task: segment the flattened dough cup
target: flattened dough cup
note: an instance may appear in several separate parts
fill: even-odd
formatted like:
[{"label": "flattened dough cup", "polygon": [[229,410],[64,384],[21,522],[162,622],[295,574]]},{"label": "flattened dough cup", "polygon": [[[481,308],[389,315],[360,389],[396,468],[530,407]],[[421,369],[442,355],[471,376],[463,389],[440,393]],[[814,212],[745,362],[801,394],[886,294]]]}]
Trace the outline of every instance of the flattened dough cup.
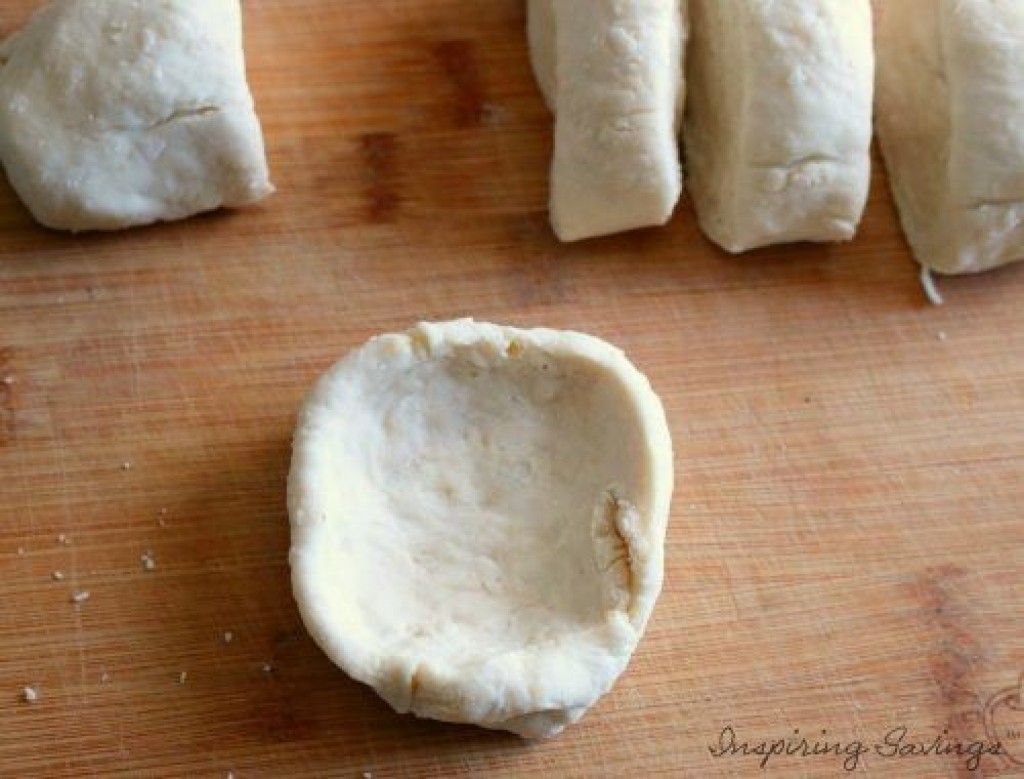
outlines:
[{"label": "flattened dough cup", "polygon": [[673,483],[672,446],[662,405],[646,380],[619,350],[589,335],[549,330],[522,330],[461,320],[418,326],[407,333],[376,338],[328,371],[309,395],[297,426],[289,485],[294,593],[308,630],[329,657],[354,678],[372,686],[399,712],[508,730],[530,737],[552,736],[580,718],[624,671],[642,634],[662,584],[664,538]]}]

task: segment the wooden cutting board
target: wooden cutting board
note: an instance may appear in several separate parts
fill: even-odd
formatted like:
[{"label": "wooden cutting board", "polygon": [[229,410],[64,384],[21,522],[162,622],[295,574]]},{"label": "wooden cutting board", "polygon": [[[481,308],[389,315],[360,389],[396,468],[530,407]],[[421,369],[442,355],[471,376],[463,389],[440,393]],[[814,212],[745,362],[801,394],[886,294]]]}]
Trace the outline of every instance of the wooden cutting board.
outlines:
[{"label": "wooden cutting board", "polygon": [[[879,169],[859,238],[843,247],[789,246],[732,259],[705,242],[685,204],[670,227],[565,247],[552,240],[544,213],[551,123],[528,72],[522,0],[246,1],[248,58],[278,193],[261,207],[116,235],[69,236],[36,227],[5,183],[0,186],[0,546],[0,776],[411,777],[839,776],[859,741],[858,776],[1024,776],[1024,702],[1015,690],[1024,667],[1024,268],[942,282],[946,307],[926,305]],[[303,393],[320,371],[374,333],[465,315],[509,324],[580,328],[619,343],[646,372],[665,401],[678,453],[665,591],[629,673],[582,723],[551,742],[528,744],[513,736],[401,717],[329,663],[304,633],[289,592],[284,486],[293,420]],[[1002,739],[1005,756],[987,755],[973,774],[966,756],[889,753],[940,738],[940,753],[952,742]],[[21,25],[37,2],[8,0],[0,12],[3,35]],[[732,753],[788,737],[789,757]],[[801,736],[844,754],[803,755]],[[26,685],[42,696],[32,705],[19,697]]]}]

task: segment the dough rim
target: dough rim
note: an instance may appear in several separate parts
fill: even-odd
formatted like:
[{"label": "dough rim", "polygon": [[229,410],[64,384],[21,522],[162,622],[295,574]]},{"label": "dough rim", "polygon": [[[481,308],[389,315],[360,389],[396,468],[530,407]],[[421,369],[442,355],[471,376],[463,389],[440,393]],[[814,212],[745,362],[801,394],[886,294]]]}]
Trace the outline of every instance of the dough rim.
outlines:
[{"label": "dough rim", "polygon": [[[288,504],[292,535],[290,559],[294,595],[307,630],[331,660],[355,679],[371,686],[398,711],[441,720],[510,730],[526,737],[550,737],[577,720],[609,689],[626,667],[646,625],[662,585],[664,540],[674,479],[672,445],[663,408],[648,381],[617,348],[597,338],[580,333],[542,329],[529,330],[458,320],[434,324],[422,323],[405,334],[378,336],[337,364],[319,380],[308,397],[297,429],[288,487]],[[647,462],[649,516],[640,517],[646,527],[639,539],[626,539],[631,557],[630,607],[627,612],[610,612],[606,623],[575,635],[568,649],[548,655],[544,645],[473,661],[473,674],[460,673],[468,664],[453,666],[422,663],[413,666],[397,658],[375,656],[376,647],[350,635],[320,594],[325,582],[317,576],[318,542],[330,521],[310,479],[309,456],[303,431],[303,417],[325,397],[332,381],[370,356],[391,352],[408,359],[443,359],[461,348],[482,346],[504,351],[513,348],[545,350],[552,359],[582,360],[618,379],[634,406]],[[562,661],[580,647],[594,654],[567,676]]]}]

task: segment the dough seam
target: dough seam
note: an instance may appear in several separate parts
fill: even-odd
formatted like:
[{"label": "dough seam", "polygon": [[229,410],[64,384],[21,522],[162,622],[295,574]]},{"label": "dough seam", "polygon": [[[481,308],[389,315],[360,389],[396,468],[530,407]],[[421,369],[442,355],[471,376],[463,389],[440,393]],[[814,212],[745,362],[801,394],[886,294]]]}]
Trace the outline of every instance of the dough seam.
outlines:
[{"label": "dough seam", "polygon": [[[595,563],[608,590],[606,596],[609,600],[609,610],[619,610],[630,616],[638,593],[638,582],[634,570],[634,560],[637,556],[634,535],[627,526],[627,519],[636,514],[636,509],[631,503],[620,497],[615,487],[610,487],[604,493],[601,504],[596,511],[593,531],[595,548]],[[620,567],[625,570],[625,586],[616,586],[614,579]]]},{"label": "dough seam", "polygon": [[[738,232],[737,221],[741,212],[740,205],[746,189],[741,185],[744,172],[743,165],[734,165],[732,172],[732,181],[731,206],[729,210],[729,219],[728,234],[734,235]],[[753,91],[751,87],[751,68],[746,67],[742,69],[742,106],[739,127],[747,129],[753,97]],[[749,132],[739,132],[737,136],[737,160],[746,160],[749,147]],[[749,38],[746,32],[746,24],[735,24],[738,36],[737,45],[737,51],[747,51],[749,46]],[[725,0],[716,0],[717,3]]]},{"label": "dough seam", "polygon": [[813,165],[832,165],[845,166],[847,163],[842,159],[828,155],[822,154],[811,154],[806,156],[792,161],[783,165],[768,163],[751,163],[751,167],[758,170],[767,170],[792,171]]},{"label": "dough seam", "polygon": [[[102,128],[98,128],[100,132],[151,132],[176,122],[182,122],[192,119],[200,118],[224,112],[224,108],[218,105],[211,104],[194,107],[183,107],[177,108],[164,117],[150,124],[130,125],[114,125]],[[78,125],[75,129],[87,131],[93,129],[88,125]]]},{"label": "dough seam", "polygon": [[[955,110],[957,95],[957,78],[950,78],[952,58],[950,52],[950,43],[951,29],[948,8],[943,2],[938,5],[938,52],[940,77],[945,89],[946,109],[949,113],[949,136],[947,141],[944,174],[946,178],[946,187],[942,197],[943,210],[947,212],[944,216],[937,216],[946,224],[947,236],[955,236],[964,234],[964,228],[971,210],[954,208],[949,186],[954,158],[962,140],[962,131],[961,122],[956,121]],[[935,305],[942,305],[943,299],[933,282],[930,286],[926,286],[926,293],[930,301]],[[929,261],[929,278],[932,269]]]}]

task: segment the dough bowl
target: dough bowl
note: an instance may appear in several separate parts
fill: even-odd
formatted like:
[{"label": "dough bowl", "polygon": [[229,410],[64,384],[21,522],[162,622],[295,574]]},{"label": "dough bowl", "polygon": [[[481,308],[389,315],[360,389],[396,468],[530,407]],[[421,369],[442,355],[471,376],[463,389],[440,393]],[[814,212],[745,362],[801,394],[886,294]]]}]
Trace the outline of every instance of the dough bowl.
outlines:
[{"label": "dough bowl", "polygon": [[673,482],[672,448],[663,408],[647,381],[617,348],[587,335],[549,330],[525,330],[463,320],[420,325],[407,333],[376,338],[332,368],[313,389],[298,420],[289,485],[294,594],[309,632],[330,658],[355,679],[373,686],[397,711],[508,730],[530,737],[551,736],[577,720],[622,674],[642,634],[662,584],[664,538]]}]

